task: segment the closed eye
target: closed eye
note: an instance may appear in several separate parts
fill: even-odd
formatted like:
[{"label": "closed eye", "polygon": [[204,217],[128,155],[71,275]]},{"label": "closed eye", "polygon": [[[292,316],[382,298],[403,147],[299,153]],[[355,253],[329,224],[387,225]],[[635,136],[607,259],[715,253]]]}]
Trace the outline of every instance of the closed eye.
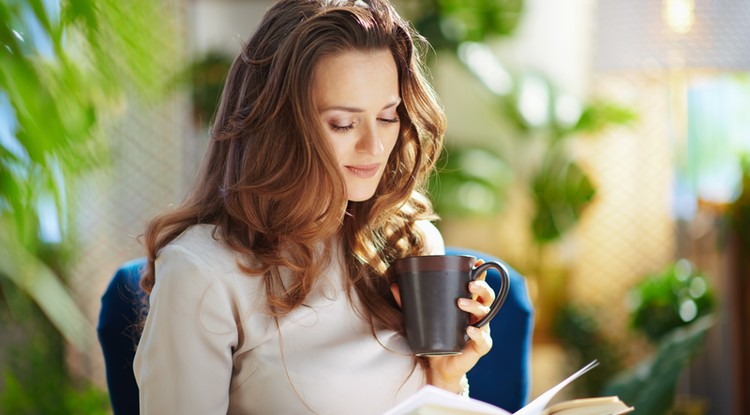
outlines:
[{"label": "closed eye", "polygon": [[393,117],[395,118],[378,118],[378,121],[385,123],[391,124],[392,123],[397,123],[401,120],[397,117]]},{"label": "closed eye", "polygon": [[336,132],[345,132],[350,130],[354,128],[354,123],[352,123],[347,125],[343,125],[329,124],[331,129]]}]

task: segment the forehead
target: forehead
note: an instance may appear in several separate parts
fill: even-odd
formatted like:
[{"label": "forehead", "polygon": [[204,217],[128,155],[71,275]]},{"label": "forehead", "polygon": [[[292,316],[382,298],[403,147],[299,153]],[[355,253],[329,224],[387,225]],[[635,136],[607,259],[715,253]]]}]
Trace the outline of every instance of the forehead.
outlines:
[{"label": "forehead", "polygon": [[399,96],[398,70],[391,52],[387,49],[378,49],[361,51],[345,51],[323,57],[316,65],[313,74],[313,97],[318,107],[328,105],[339,105],[376,106]]}]

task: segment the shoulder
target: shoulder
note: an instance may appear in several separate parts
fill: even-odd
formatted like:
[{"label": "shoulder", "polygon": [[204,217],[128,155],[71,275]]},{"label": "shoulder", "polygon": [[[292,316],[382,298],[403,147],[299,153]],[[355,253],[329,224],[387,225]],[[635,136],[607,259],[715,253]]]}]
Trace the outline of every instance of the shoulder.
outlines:
[{"label": "shoulder", "polygon": [[214,225],[201,224],[192,226],[159,251],[157,258],[157,262],[161,259],[170,259],[176,257],[189,260],[203,265],[205,268],[220,271],[228,272],[236,268],[236,263],[238,258],[238,254],[232,250],[222,241],[217,237],[214,236]]},{"label": "shoulder", "polygon": [[215,226],[206,224],[192,225],[166,246],[165,249],[172,247],[179,247],[185,250],[199,255],[203,257],[209,257],[224,254],[229,254],[230,250],[226,247],[222,241],[214,237]]},{"label": "shoulder", "polygon": [[213,236],[213,225],[196,225],[189,228],[159,251],[156,259],[155,285],[160,286],[166,286],[178,285],[183,289],[190,287],[194,290],[200,292],[217,282],[235,274],[238,270],[237,263],[237,255],[222,242]]},{"label": "shoulder", "polygon": [[442,235],[436,226],[432,222],[425,220],[420,220],[415,223],[418,229],[423,232],[425,239],[425,254],[444,254],[445,250],[445,244]]},{"label": "shoulder", "polygon": [[219,315],[226,316],[231,315],[230,304],[234,303],[235,286],[240,275],[236,260],[236,254],[212,235],[213,227],[206,225],[198,225],[190,228],[159,251],[155,265],[155,283],[150,299],[152,306],[156,303],[178,314],[189,315],[199,314],[201,320],[213,320],[205,316]]}]

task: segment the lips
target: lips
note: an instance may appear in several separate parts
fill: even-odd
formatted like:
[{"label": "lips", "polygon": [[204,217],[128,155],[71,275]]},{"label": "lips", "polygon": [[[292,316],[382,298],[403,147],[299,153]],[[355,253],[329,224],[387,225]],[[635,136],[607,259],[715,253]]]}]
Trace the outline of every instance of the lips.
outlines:
[{"label": "lips", "polygon": [[381,164],[377,163],[372,164],[354,165],[348,165],[344,167],[353,175],[360,178],[364,179],[374,177],[378,173],[380,165]]}]

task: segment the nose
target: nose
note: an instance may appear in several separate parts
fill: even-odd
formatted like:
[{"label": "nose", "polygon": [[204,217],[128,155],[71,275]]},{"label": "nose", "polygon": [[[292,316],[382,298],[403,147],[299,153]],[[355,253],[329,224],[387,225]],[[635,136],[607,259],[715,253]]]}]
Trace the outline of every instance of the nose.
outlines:
[{"label": "nose", "polygon": [[378,133],[376,125],[371,125],[365,129],[358,141],[356,148],[357,152],[375,156],[380,155],[384,152],[384,148],[383,143]]}]

